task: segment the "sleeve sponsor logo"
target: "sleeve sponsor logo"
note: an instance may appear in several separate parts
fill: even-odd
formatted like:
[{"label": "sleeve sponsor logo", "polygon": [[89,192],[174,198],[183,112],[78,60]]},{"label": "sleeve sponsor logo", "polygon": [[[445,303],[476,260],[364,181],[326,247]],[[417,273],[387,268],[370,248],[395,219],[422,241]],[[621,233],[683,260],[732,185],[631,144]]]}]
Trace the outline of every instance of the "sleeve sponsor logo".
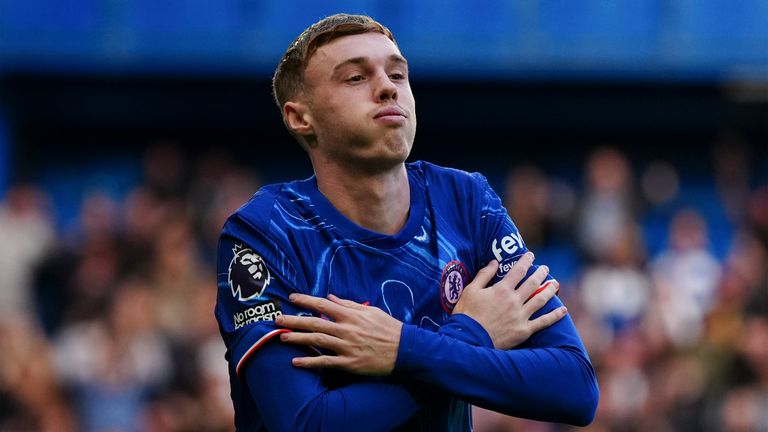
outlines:
[{"label": "sleeve sponsor logo", "polygon": [[233,319],[235,326],[235,331],[247,325],[262,321],[274,321],[276,317],[282,315],[280,305],[275,299],[267,302],[258,304],[238,312],[233,315]]},{"label": "sleeve sponsor logo", "polygon": [[492,245],[492,252],[497,261],[501,263],[505,257],[503,253],[507,254],[507,256],[515,256],[520,254],[524,249],[524,244],[521,235],[517,232],[511,232],[510,234],[501,238],[502,240],[494,239]]},{"label": "sleeve sponsor logo", "polygon": [[497,270],[497,276],[502,277],[511,270],[518,260],[508,256],[505,260],[499,263],[499,267]]},{"label": "sleeve sponsor logo", "polygon": [[260,297],[264,292],[271,281],[271,276],[264,260],[250,249],[237,245],[233,251],[235,254],[229,266],[228,273],[228,279],[233,297],[241,301],[246,301]]}]

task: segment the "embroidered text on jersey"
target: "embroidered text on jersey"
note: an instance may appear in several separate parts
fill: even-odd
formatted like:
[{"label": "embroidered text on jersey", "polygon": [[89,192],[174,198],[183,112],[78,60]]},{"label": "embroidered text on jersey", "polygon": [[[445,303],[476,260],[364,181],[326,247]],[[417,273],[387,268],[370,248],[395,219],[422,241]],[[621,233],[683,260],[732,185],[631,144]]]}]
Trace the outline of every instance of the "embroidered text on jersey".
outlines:
[{"label": "embroidered text on jersey", "polygon": [[277,316],[282,315],[280,304],[275,299],[264,303],[261,303],[234,314],[233,319],[236,330],[246,325],[261,321],[274,321]]}]

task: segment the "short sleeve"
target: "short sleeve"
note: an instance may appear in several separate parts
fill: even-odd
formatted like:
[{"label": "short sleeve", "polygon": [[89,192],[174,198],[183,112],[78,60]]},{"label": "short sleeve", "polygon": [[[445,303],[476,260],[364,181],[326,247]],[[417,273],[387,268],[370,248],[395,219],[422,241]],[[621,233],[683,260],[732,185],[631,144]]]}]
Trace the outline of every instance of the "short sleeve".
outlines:
[{"label": "short sleeve", "polygon": [[235,368],[237,375],[241,376],[242,369],[248,360],[265,342],[281,333],[290,331],[275,325],[274,319],[281,314],[301,315],[309,312],[294,307],[287,297],[293,292],[303,292],[297,288],[298,276],[289,259],[276,243],[256,228],[240,220],[230,219],[224,227],[219,241],[217,255],[217,300],[215,314],[227,348],[227,359]]}]

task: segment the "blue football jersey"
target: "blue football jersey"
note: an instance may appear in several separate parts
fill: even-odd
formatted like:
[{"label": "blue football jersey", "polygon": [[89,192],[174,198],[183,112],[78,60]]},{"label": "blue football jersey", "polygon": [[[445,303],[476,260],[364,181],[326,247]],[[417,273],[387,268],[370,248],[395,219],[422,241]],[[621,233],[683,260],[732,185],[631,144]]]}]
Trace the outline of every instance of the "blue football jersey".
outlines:
[{"label": "blue football jersey", "polygon": [[[371,406],[387,407],[386,399],[398,400],[397,386],[408,388],[402,404],[415,405],[398,414],[399,407],[388,407],[390,426],[381,429],[456,431],[471,431],[470,395],[461,398],[435,384],[401,377],[375,378],[355,376],[337,371],[297,371],[277,357],[250,368],[246,381],[245,373],[267,344],[282,344],[275,336],[284,331],[273,323],[278,314],[311,314],[292,305],[287,296],[295,292],[323,297],[329,294],[378,307],[404,323],[410,331],[437,333],[448,319],[464,288],[492,258],[500,262],[497,278],[501,278],[527,249],[513,222],[483,176],[421,162],[407,164],[411,206],[406,224],[397,235],[383,235],[358,226],[340,214],[318,190],[315,178],[263,187],[226,221],[219,243],[217,280],[218,294],[215,313],[226,344],[237,430],[267,430],[272,415],[291,416],[289,398],[296,389],[283,391],[282,383],[289,383],[294,373],[317,374],[319,391],[383,382],[389,390],[379,393],[366,390],[352,402],[347,394],[339,403],[359,403],[366,397],[383,399],[371,402]],[[398,360],[398,371],[418,370],[415,339],[409,337]],[[480,327],[475,336],[458,336],[468,343],[492,351],[492,343]],[[261,387],[264,382],[280,388],[249,390],[249,385]],[[571,322],[562,334],[576,334]],[[427,377],[438,372],[413,372]],[[575,335],[576,349],[584,349]],[[558,299],[547,311],[560,305]],[[433,378],[450,380],[450,376]]]}]

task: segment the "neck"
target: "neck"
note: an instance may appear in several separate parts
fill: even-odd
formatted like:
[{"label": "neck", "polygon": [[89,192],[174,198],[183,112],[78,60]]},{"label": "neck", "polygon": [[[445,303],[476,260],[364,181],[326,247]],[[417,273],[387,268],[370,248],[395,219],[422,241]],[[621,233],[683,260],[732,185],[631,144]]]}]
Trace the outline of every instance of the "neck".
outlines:
[{"label": "neck", "polygon": [[319,190],[339,212],[356,224],[372,231],[390,235],[398,233],[406,223],[410,207],[410,191],[405,164],[401,163],[391,169],[373,174],[335,165],[325,165],[321,170],[316,165],[315,172]]}]

